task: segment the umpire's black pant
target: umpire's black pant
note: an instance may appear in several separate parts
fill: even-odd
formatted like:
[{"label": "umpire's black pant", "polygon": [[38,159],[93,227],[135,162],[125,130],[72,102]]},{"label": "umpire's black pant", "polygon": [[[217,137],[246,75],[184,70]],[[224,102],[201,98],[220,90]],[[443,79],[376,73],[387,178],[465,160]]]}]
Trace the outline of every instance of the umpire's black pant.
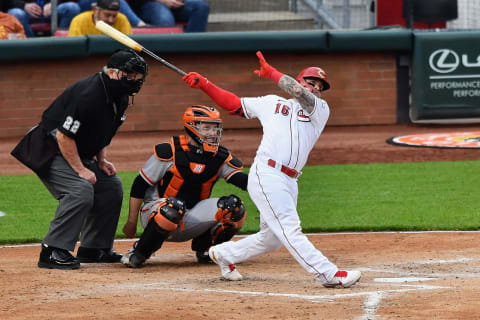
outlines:
[{"label": "umpire's black pant", "polygon": [[117,175],[109,176],[99,169],[96,160],[83,161],[84,165],[96,174],[96,184],[92,185],[87,180],[82,178],[75,172],[61,155],[57,155],[53,161],[47,176],[40,178],[50,192],[59,202],[54,218],[51,222],[48,232],[42,242],[47,245],[73,251],[80,236],[81,246],[89,248],[112,248],[121,210],[123,195],[123,190],[121,180]]}]

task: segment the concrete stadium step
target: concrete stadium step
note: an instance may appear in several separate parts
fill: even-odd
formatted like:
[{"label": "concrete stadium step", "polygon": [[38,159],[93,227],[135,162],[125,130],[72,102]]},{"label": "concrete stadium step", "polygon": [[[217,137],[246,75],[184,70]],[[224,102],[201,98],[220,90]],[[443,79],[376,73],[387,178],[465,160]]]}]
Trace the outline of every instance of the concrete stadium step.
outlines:
[{"label": "concrete stadium step", "polygon": [[289,0],[208,0],[210,8],[210,13],[244,12],[263,11],[289,11]]},{"label": "concrete stadium step", "polygon": [[294,13],[290,11],[265,11],[261,12],[217,13],[211,13],[208,20],[207,31],[211,32],[220,31],[244,31],[295,30],[310,30],[316,27],[314,19],[305,17],[299,14]]}]

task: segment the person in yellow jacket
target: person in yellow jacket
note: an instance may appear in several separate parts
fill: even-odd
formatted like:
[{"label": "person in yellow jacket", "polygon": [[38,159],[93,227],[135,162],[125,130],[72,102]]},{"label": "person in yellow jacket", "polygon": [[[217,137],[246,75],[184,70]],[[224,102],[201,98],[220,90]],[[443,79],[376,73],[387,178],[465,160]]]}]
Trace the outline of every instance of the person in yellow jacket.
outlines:
[{"label": "person in yellow jacket", "polygon": [[132,34],[132,30],[131,25],[125,15],[119,12],[120,6],[119,0],[98,0],[96,4],[92,4],[93,10],[84,12],[76,16],[71,22],[68,35],[71,36],[94,35],[101,35],[103,33],[95,28],[95,23],[100,20],[112,26],[123,33],[128,34]]}]

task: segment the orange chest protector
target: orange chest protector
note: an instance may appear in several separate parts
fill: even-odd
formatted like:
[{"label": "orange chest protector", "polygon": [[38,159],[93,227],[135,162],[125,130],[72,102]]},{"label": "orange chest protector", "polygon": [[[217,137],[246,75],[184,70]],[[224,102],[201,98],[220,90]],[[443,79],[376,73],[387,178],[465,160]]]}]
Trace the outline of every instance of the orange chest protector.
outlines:
[{"label": "orange chest protector", "polygon": [[173,136],[170,144],[173,157],[173,166],[164,176],[158,184],[158,195],[163,198],[176,197],[185,201],[188,210],[201,200],[209,198],[213,187],[217,180],[220,169],[230,155],[228,150],[221,146],[215,154],[208,152],[203,152],[199,149],[191,150],[188,144],[185,136]]}]

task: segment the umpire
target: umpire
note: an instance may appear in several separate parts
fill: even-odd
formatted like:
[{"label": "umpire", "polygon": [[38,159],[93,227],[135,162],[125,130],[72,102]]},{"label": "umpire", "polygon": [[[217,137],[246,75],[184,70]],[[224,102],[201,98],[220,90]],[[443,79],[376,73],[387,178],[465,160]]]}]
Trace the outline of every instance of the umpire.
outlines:
[{"label": "umpire", "polygon": [[[46,139],[55,139],[58,144],[57,152],[45,174],[38,174],[50,193],[60,202],[43,242],[38,264],[39,268],[78,269],[81,263],[96,262],[119,262],[122,256],[113,250],[113,242],[120,214],[123,197],[123,190],[121,180],[116,174],[115,166],[107,160],[107,147],[126,117],[125,112],[129,104],[129,96],[133,96],[139,92],[148,73],[148,67],[144,59],[132,50],[117,50],[109,59],[107,66],[100,72],[79,81],[69,87],[53,102],[43,114],[41,124],[48,134]],[[74,251],[76,242],[81,237],[76,259],[69,251]]]}]

